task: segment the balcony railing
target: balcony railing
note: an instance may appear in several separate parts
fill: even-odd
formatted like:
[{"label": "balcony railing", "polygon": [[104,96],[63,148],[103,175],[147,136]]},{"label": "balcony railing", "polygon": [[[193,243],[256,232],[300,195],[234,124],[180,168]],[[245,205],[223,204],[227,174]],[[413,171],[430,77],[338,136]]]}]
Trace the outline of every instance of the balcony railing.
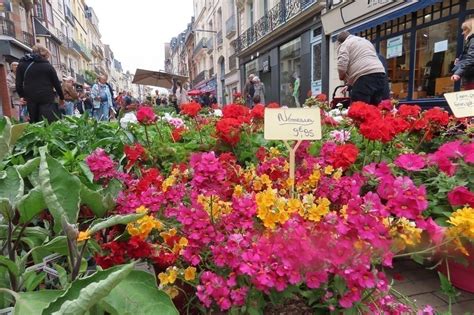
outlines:
[{"label": "balcony railing", "polygon": [[88,48],[83,44],[79,44],[79,46],[81,50],[81,52],[80,50],[82,56],[89,61],[93,60],[92,59],[92,56]]},{"label": "balcony railing", "polygon": [[217,46],[219,47],[222,46],[223,42],[223,38],[222,31],[219,31],[216,35]]},{"label": "balcony railing", "polygon": [[226,22],[226,37],[229,38],[230,38],[235,35],[236,31],[236,19],[235,15],[232,15]]},{"label": "balcony railing", "polygon": [[207,79],[208,77],[208,72],[209,71],[205,70],[201,72],[194,78],[193,83],[193,85],[195,85]]},{"label": "balcony railing", "polygon": [[31,47],[34,46],[34,39],[33,35],[27,32],[23,31],[22,34],[22,42],[27,45]]},{"label": "balcony railing", "polygon": [[193,56],[197,55],[201,50],[207,48],[208,39],[206,38],[201,38],[201,39],[195,47],[193,52]]},{"label": "balcony railing", "polygon": [[282,26],[290,20],[309,8],[314,4],[318,2],[318,0],[285,0],[287,1],[280,2],[275,6],[272,9],[238,37],[236,47],[237,51],[241,51],[249,47],[268,34]]},{"label": "balcony railing", "polygon": [[3,17],[0,17],[0,35],[4,35],[12,37],[15,37],[15,27],[13,21]]},{"label": "balcony railing", "polygon": [[231,71],[237,69],[237,56],[236,54],[229,56],[229,70]]},{"label": "balcony railing", "polygon": [[210,52],[211,54],[214,48],[214,38],[212,37],[210,37],[207,42],[208,53],[210,54]]},{"label": "balcony railing", "polygon": [[73,25],[75,25],[75,17],[73,13],[72,12],[71,8],[67,6],[65,6],[65,16],[68,21],[69,19],[69,22]]}]

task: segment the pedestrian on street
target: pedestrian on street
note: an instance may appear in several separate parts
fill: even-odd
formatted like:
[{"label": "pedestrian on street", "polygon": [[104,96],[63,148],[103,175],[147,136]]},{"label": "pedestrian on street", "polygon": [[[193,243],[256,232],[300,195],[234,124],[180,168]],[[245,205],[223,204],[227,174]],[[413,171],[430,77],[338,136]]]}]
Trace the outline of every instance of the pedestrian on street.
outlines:
[{"label": "pedestrian on street", "polygon": [[50,122],[57,121],[60,117],[58,106],[55,102],[56,92],[60,99],[59,104],[62,107],[64,103],[64,97],[60,81],[54,68],[49,62],[51,54],[47,48],[41,45],[35,45],[32,49],[32,53],[26,55],[20,60],[17,71],[16,82],[16,89],[20,97],[24,98],[26,102],[30,119],[30,122],[34,123],[46,119]]},{"label": "pedestrian on street", "polygon": [[[265,104],[265,87],[263,82],[261,82],[260,78],[257,76],[256,75],[253,79],[255,93],[254,91],[254,97],[258,95],[260,99],[259,103]],[[254,104],[256,103],[254,102],[253,102]]]},{"label": "pedestrian on street", "polygon": [[253,79],[255,76],[254,74],[250,74],[248,77],[248,80],[244,88],[244,93],[245,97],[246,105],[251,108],[253,107],[253,98],[255,94],[255,89]]},{"label": "pedestrian on street", "polygon": [[177,87],[175,94],[176,93],[177,104],[179,108],[183,104],[188,103],[188,96],[187,91],[183,86],[181,82],[181,81],[178,80],[176,83]]},{"label": "pedestrian on street", "polygon": [[94,102],[94,109],[93,116],[99,121],[108,121],[110,116],[109,115],[110,110],[113,106],[113,97],[111,93],[111,89],[107,82],[107,75],[100,75],[97,83],[93,85],[91,92],[92,97]]},{"label": "pedestrian on street", "polygon": [[18,62],[13,62],[9,65],[11,70],[7,76],[7,83],[10,94],[12,108],[14,108],[18,113],[17,119],[21,122],[26,121],[27,115],[26,107],[24,101],[18,94],[16,88],[16,71],[18,66]]},{"label": "pedestrian on street", "polygon": [[70,116],[74,115],[75,107],[75,103],[78,99],[79,96],[74,86],[74,78],[70,76],[69,76],[64,79],[62,86],[65,102],[65,115]]},{"label": "pedestrian on street", "polygon": [[470,90],[474,89],[474,17],[465,21],[462,25],[462,33],[464,37],[465,41],[462,54],[455,61],[455,65],[453,69],[454,74],[450,77],[452,81],[459,81],[462,77],[465,90]]},{"label": "pedestrian on street", "polygon": [[388,99],[388,79],[384,68],[372,43],[364,38],[352,35],[348,31],[343,31],[336,37],[339,44],[337,51],[337,63],[339,79],[345,81],[350,87],[350,96],[352,101],[362,101],[370,104],[377,105],[384,99]]}]

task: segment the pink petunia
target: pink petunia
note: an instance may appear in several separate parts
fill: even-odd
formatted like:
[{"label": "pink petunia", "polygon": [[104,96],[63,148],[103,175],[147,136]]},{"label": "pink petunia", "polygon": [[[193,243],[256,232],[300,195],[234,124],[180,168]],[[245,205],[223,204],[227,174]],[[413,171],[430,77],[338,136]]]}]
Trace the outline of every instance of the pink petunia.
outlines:
[{"label": "pink petunia", "polygon": [[459,186],[450,191],[447,196],[449,203],[453,206],[461,206],[468,205],[472,207],[474,207],[474,193],[470,191],[470,190],[463,186]]},{"label": "pink petunia", "polygon": [[426,165],[425,159],[421,156],[417,154],[401,154],[395,161],[395,165],[396,165],[401,168],[408,171],[418,171],[424,168]]}]

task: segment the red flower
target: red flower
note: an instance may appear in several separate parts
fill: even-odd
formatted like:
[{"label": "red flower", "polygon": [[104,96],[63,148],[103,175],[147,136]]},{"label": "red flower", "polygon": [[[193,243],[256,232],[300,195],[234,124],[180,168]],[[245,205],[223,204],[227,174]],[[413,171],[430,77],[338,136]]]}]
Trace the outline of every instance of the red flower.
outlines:
[{"label": "red flower", "polygon": [[267,105],[267,108],[280,108],[280,105],[278,103],[274,102],[270,103]]},{"label": "red flower", "polygon": [[449,203],[453,206],[460,206],[469,205],[470,207],[474,207],[474,193],[470,191],[470,190],[463,186],[458,186],[448,193],[448,199]]},{"label": "red flower", "polygon": [[420,114],[421,110],[421,109],[419,106],[415,105],[408,105],[405,104],[401,105],[398,111],[398,116],[399,114],[402,118],[407,119],[412,118],[410,119],[418,118]]},{"label": "red flower", "polygon": [[262,104],[258,104],[254,106],[254,107],[251,111],[251,115],[253,119],[264,119],[264,112],[265,108]]},{"label": "red flower", "polygon": [[197,116],[197,115],[201,109],[201,105],[198,103],[192,102],[194,103],[190,103],[182,104],[181,107],[181,113],[193,118]]},{"label": "red flower", "polygon": [[163,250],[159,252],[157,256],[153,256],[152,258],[153,262],[155,265],[156,272],[164,271],[169,267],[173,265],[177,261],[177,257],[174,253],[170,252],[167,252]]},{"label": "red flower", "polygon": [[173,129],[171,134],[174,142],[179,142],[181,140],[182,136],[182,135],[186,129],[184,127],[181,127]]},{"label": "red flower", "polygon": [[260,146],[256,153],[256,155],[257,159],[261,162],[263,162],[265,160],[266,156],[266,151],[265,147]]},{"label": "red flower", "polygon": [[362,102],[355,102],[349,107],[348,116],[351,118],[357,123],[370,122],[377,120],[381,118],[381,113],[379,109],[375,106]]},{"label": "red flower", "polygon": [[147,106],[143,106],[142,108],[141,106],[137,112],[137,119],[139,123],[146,125],[150,125],[154,123],[157,119],[157,117],[152,108]]},{"label": "red flower", "polygon": [[223,108],[223,118],[233,118],[238,120],[241,124],[244,123],[250,123],[251,118],[250,111],[246,106],[235,104],[229,104]]},{"label": "red flower", "polygon": [[446,126],[449,122],[449,114],[445,111],[439,107],[435,107],[430,109],[424,113],[424,118],[428,120],[431,124],[435,126],[437,125]]},{"label": "red flower", "polygon": [[124,150],[124,152],[128,160],[128,162],[125,168],[128,169],[132,167],[137,161],[142,161],[146,159],[146,153],[144,148],[138,143],[135,144],[131,146],[125,145]]},{"label": "red flower", "polygon": [[101,245],[102,249],[109,253],[103,256],[97,254],[95,258],[97,264],[101,266],[104,269],[106,269],[116,265],[123,264],[125,261],[125,251],[123,247],[117,242],[114,241]]},{"label": "red flower", "polygon": [[216,130],[219,137],[225,142],[231,145],[231,146],[235,146],[240,140],[240,132],[241,122],[234,118],[223,118],[217,122],[216,126]]},{"label": "red flower", "polygon": [[332,155],[331,160],[331,164],[336,168],[348,169],[357,159],[359,152],[358,147],[353,144],[344,144],[337,147]]},{"label": "red flower", "polygon": [[380,118],[376,120],[370,120],[365,122],[361,124],[359,130],[362,135],[366,138],[370,140],[376,141],[380,141],[384,143],[392,141],[397,133],[395,129],[391,120],[389,119],[384,119]]},{"label": "red flower", "polygon": [[317,101],[322,102],[326,102],[327,100],[327,95],[323,93],[321,93],[316,96]]},{"label": "red flower", "polygon": [[151,257],[153,250],[152,245],[147,242],[143,240],[138,236],[132,236],[128,242],[127,245],[126,250],[129,257],[133,259],[137,259]]},{"label": "red flower", "polygon": [[163,181],[163,177],[160,174],[159,170],[155,168],[150,168],[148,169],[142,169],[141,172],[142,175],[137,184],[136,187],[137,192],[143,192],[150,188],[150,186],[154,186],[160,189]]}]

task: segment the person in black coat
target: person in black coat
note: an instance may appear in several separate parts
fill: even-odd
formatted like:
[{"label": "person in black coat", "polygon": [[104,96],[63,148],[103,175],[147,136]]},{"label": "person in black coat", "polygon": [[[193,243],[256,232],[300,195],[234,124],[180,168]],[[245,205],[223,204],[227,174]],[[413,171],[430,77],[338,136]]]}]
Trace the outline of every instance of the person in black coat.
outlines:
[{"label": "person in black coat", "polygon": [[35,45],[32,49],[32,53],[26,55],[20,61],[17,69],[16,84],[16,89],[19,95],[25,99],[30,118],[30,122],[35,123],[47,118],[50,123],[60,118],[59,110],[55,100],[57,94],[60,100],[60,106],[64,106],[64,97],[61,85],[55,69],[48,61],[51,55],[48,49],[41,45]]},{"label": "person in black coat", "polygon": [[456,59],[454,68],[453,69],[454,74],[452,75],[451,80],[458,81],[462,78],[465,90],[469,90],[474,89],[474,17],[465,21],[462,25],[462,33],[465,39],[465,43],[463,49],[463,51],[460,57]]}]

